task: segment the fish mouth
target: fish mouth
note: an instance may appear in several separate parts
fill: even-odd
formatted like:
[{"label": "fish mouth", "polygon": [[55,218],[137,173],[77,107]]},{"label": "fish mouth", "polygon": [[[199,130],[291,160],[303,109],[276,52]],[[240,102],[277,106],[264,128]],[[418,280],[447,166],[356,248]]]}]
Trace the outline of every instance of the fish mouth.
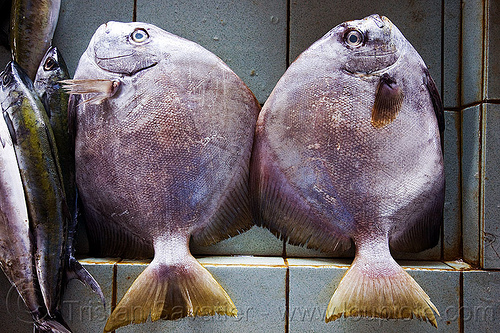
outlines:
[{"label": "fish mouth", "polygon": [[360,53],[353,57],[345,64],[344,69],[347,72],[351,74],[360,74],[377,75],[375,74],[386,70],[391,67],[392,67],[399,61],[400,55],[396,50],[388,52],[372,52]]},{"label": "fish mouth", "polygon": [[103,70],[111,73],[127,75],[128,76],[132,76],[140,72],[156,66],[158,63],[154,56],[149,57],[143,56],[138,60],[133,58],[138,55],[133,52],[131,53],[124,54],[108,57],[99,57],[96,52],[94,59],[97,66]]}]

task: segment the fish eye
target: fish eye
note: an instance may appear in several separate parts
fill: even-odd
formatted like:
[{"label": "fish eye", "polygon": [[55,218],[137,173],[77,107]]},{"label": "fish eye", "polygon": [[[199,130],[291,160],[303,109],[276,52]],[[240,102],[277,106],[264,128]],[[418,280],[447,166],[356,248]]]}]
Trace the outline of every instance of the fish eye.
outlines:
[{"label": "fish eye", "polygon": [[139,28],[135,30],[134,31],[131,35],[132,40],[137,43],[141,43],[147,40],[149,37],[148,33],[143,29]]},{"label": "fish eye", "polygon": [[7,86],[11,83],[12,79],[11,75],[7,74],[9,73],[4,73],[1,77],[1,81],[3,86]]},{"label": "fish eye", "polygon": [[360,46],[363,42],[364,41],[363,34],[358,30],[350,30],[346,32],[344,36],[344,40],[349,46],[354,47]]},{"label": "fish eye", "polygon": [[57,65],[57,62],[51,57],[49,57],[44,64],[44,70],[48,71],[51,70],[55,69]]}]

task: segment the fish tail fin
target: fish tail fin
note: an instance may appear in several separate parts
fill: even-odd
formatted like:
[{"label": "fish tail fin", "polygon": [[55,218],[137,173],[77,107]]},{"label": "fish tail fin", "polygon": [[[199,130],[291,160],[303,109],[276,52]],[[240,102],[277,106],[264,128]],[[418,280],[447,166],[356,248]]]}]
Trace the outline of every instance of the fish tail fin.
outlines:
[{"label": "fish tail fin", "polygon": [[67,281],[74,279],[78,279],[84,284],[91,288],[91,290],[97,294],[100,298],[103,305],[105,308],[105,298],[100,286],[98,283],[90,273],[72,256],[69,256],[68,262],[68,266],[66,271],[66,275]]},{"label": "fish tail fin", "polygon": [[433,310],[439,315],[438,311],[425,292],[409,274],[405,271],[391,258],[392,264],[382,267],[371,266],[375,269],[366,269],[366,265],[358,265],[355,260],[343,277],[329,303],[326,313],[325,322],[334,321],[342,316],[347,317],[374,317],[388,319],[419,318],[425,321],[429,320],[432,325],[437,328],[437,323]]},{"label": "fish tail fin", "polygon": [[188,316],[202,316],[219,314],[233,316],[237,315],[236,307],[226,292],[206,269],[193,256],[188,256],[184,261],[173,264],[166,264],[154,260],[139,276],[128,290],[110,316],[104,328],[104,332],[109,332],[131,323],[144,323],[150,315],[152,322],[160,319],[173,320]]}]

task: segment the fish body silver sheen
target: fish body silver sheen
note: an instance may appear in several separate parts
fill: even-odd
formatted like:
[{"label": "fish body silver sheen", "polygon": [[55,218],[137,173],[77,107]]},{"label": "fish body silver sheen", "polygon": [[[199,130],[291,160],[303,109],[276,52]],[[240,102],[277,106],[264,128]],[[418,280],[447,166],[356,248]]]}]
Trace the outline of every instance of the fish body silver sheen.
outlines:
[{"label": "fish body silver sheen", "polygon": [[[434,246],[438,242],[444,202],[444,175],[441,145],[442,107],[436,88],[422,59],[397,28],[385,17],[373,15],[364,19],[340,24],[302,53],[282,77],[266,102],[258,119],[251,171],[251,188],[254,210],[259,224],[266,226],[292,243],[333,253],[342,253],[355,244],[357,256],[349,272],[353,273],[365,264],[372,273],[384,266],[396,285],[409,283],[404,272],[391,257],[389,250],[417,252]],[[361,275],[345,277],[337,290],[327,312],[327,322],[342,316],[382,316],[376,295],[392,288],[380,282],[379,290],[367,292],[367,297],[360,296],[366,290],[344,285]],[[407,304],[399,304],[403,296],[394,295],[390,302],[393,309],[389,317],[398,318],[412,316],[399,310]],[[425,297],[413,314],[436,323]]]},{"label": "fish body silver sheen", "polygon": [[[155,253],[153,262],[136,281],[108,321],[106,332],[131,322],[140,322],[150,314],[148,306],[143,315],[119,322],[119,311],[130,304],[150,303],[134,291],[153,275],[159,289],[167,280],[172,287],[183,281],[172,281],[176,270],[184,271],[180,276],[198,286],[200,278],[213,287],[206,291],[207,310],[196,309],[197,299],[186,300],[182,294],[174,298],[185,311],[183,315],[204,315],[218,313],[234,315],[236,310],[223,290],[189,253],[188,244],[190,238],[202,244],[210,244],[248,229],[251,225],[247,183],[249,163],[256,117],[260,108],[253,95],[240,79],[217,57],[197,44],[145,23],[130,23],[108,22],[97,30],[80,61],[73,80],[68,83],[70,92],[80,91],[70,99],[76,132],[75,141],[76,179],[84,205],[91,245],[99,254],[129,257],[148,257]],[[170,319],[172,303],[162,309],[151,308],[151,319]],[[214,308],[213,303],[220,303],[220,308]]]}]

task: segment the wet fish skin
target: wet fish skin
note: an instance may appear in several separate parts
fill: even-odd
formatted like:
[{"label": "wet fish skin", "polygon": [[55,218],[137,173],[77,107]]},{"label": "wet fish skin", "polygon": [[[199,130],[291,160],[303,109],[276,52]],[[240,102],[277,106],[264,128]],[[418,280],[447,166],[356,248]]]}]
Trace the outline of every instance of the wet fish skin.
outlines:
[{"label": "wet fish skin", "polygon": [[39,303],[41,299],[36,281],[36,273],[34,268],[33,247],[30,234],[28,214],[23,187],[12,140],[6,123],[2,117],[0,121],[0,210],[0,265],[12,285],[16,286],[24,302],[34,317],[42,317]]},{"label": "wet fish skin", "polygon": [[34,89],[32,82],[18,65],[13,60],[7,66],[2,75],[4,84],[0,98],[4,112],[4,116],[10,124],[10,129],[25,193],[36,247],[34,256],[37,274],[43,299],[49,315],[53,317],[57,316],[59,311],[63,268],[63,262],[65,254],[65,243],[69,214],[62,185],[61,172],[57,156],[57,149],[45,110]]},{"label": "wet fish skin", "polygon": [[12,0],[10,42],[13,58],[27,73],[30,79],[34,80],[39,65],[46,52],[51,45],[59,15],[61,0]]},{"label": "wet fish skin", "polygon": [[250,182],[254,213],[258,222],[292,243],[333,253],[342,253],[355,244],[356,252],[354,261],[333,295],[327,310],[326,322],[345,316],[357,316],[395,318],[417,317],[437,325],[433,311],[439,313],[424,291],[391,257],[390,250],[416,252],[435,246],[438,242],[444,203],[444,179],[441,137],[444,126],[442,105],[436,88],[422,59],[397,28],[385,17],[373,15],[364,19],[340,24],[302,53],[282,77],[266,102],[257,123]]},{"label": "wet fish skin", "polygon": [[[248,169],[255,123],[260,107],[252,93],[236,75],[217,57],[197,44],[145,23],[108,22],[97,30],[80,60],[73,81],[68,83],[68,88],[73,94],[70,98],[70,112],[76,131],[75,141],[76,179],[82,199],[92,248],[98,249],[101,255],[116,255],[124,257],[145,257],[154,253],[154,260],[134,282],[111,315],[104,329],[107,332],[131,323],[142,323],[150,316],[152,320],[219,314],[236,315],[236,309],[229,296],[204,267],[190,254],[188,245],[191,237],[199,243],[210,244],[239,233],[251,227],[248,191]],[[87,85],[87,92],[80,90]]]},{"label": "wet fish skin", "polygon": [[0,220],[0,266],[25,303],[33,318],[35,331],[42,332],[70,332],[62,318],[53,319],[48,317],[38,282],[34,259],[35,247],[32,233],[30,229],[28,209],[22,180],[18,164],[13,140],[17,142],[17,137],[13,134],[14,127],[8,115],[9,103],[4,99],[8,83],[13,77],[7,72],[2,72],[0,76],[1,80],[2,119],[0,119]]},{"label": "wet fish skin", "polygon": [[65,254],[66,258],[64,268],[66,280],[77,278],[87,285],[100,296],[102,302],[105,304],[103,293],[99,285],[86,269],[79,264],[74,256],[76,232],[79,216],[78,203],[78,198],[75,179],[74,154],[74,141],[69,132],[68,115],[68,105],[69,95],[64,91],[62,82],[69,79],[70,77],[67,67],[63,58],[57,47],[51,46],[47,51],[40,64],[33,84],[36,92],[40,98],[43,104],[48,116],[50,126],[53,132],[58,153],[58,157],[67,205],[71,215],[71,219],[67,227],[66,249]]}]

